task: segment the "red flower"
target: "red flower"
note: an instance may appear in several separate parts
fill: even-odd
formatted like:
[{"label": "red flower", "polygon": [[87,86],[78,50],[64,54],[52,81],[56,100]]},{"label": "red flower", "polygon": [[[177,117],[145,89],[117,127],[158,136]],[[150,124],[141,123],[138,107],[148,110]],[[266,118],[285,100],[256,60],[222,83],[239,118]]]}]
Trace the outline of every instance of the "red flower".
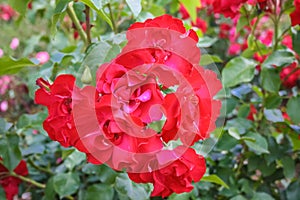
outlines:
[{"label": "red flower", "polygon": [[233,1],[225,0],[214,0],[213,3],[213,9],[215,13],[219,13],[225,15],[223,16],[233,18],[238,15],[240,7],[243,6],[241,5],[247,1],[248,0],[237,0]]},{"label": "red flower", "polygon": [[298,64],[295,62],[290,65],[286,67],[284,67],[280,73],[280,78],[281,80],[283,85],[287,88],[291,88],[297,85],[297,81],[300,80],[300,71],[297,67]]},{"label": "red flower", "polygon": [[[22,181],[18,178],[11,176],[1,175],[0,178],[0,184],[3,188],[6,194],[6,196],[7,200],[13,200],[14,196],[17,194],[18,194],[18,187],[21,182]],[[14,170],[15,173],[22,176],[27,176],[28,174],[28,170],[26,164],[27,163],[23,160],[21,160],[17,167]],[[0,163],[0,173],[2,173],[9,172],[9,171],[5,166]]]},{"label": "red flower", "polygon": [[181,13],[182,17],[183,20],[188,19],[190,16],[188,12],[185,7],[181,4],[180,3],[180,7],[179,12]]},{"label": "red flower", "polygon": [[[206,171],[205,160],[204,158],[196,154],[194,150],[190,148],[186,149],[184,146],[180,146],[172,151],[166,150],[161,152],[157,155],[158,163],[165,166],[155,171],[147,173],[127,173],[132,181],[139,183],[153,183],[154,189],[151,196],[162,196],[163,198],[168,196],[174,192],[177,193],[190,192],[193,188],[192,181],[197,182],[202,178]],[[177,159],[169,164],[163,163],[170,159],[174,159],[177,158]]]},{"label": "red flower", "polygon": [[290,15],[292,26],[296,26],[296,25],[300,24],[300,0],[294,0],[295,9]]},{"label": "red flower", "polygon": [[60,143],[65,147],[68,147],[75,144],[76,140],[78,139],[78,135],[76,131],[73,120],[72,111],[72,95],[74,87],[75,79],[72,75],[59,75],[55,80],[53,84],[51,85],[46,81],[41,78],[37,80],[37,83],[41,88],[36,91],[35,96],[35,102],[42,105],[47,106],[48,110],[48,118],[44,121],[43,126],[46,131],[51,139]]},{"label": "red flower", "polygon": [[248,119],[252,121],[254,121],[254,115],[257,114],[257,110],[253,104],[251,104],[250,107],[250,111],[247,117],[247,119]]},{"label": "red flower", "polygon": [[[136,29],[136,28],[155,27],[166,28],[172,30],[177,31],[181,33],[186,33],[186,30],[184,26],[182,21],[173,17],[169,15],[162,15],[162,16],[154,18],[155,19],[148,19],[144,22],[137,22],[131,25],[128,30]],[[187,32],[189,37],[190,37],[196,41],[198,41],[198,37],[195,31],[191,30],[190,30]]]},{"label": "red flower", "polygon": [[0,5],[0,19],[5,20],[3,21],[8,21],[12,19],[15,15],[16,16],[17,13],[8,5],[4,4]]},{"label": "red flower", "polygon": [[207,25],[206,21],[200,18],[197,18],[196,21],[196,23],[192,23],[192,25],[198,28],[204,33],[207,31]]}]

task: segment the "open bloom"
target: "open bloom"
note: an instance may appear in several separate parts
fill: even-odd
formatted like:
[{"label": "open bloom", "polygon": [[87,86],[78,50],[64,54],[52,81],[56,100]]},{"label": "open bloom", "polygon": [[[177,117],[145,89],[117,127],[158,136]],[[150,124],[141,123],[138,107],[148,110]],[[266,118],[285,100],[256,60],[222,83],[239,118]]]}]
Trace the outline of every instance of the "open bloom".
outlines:
[{"label": "open bloom", "polygon": [[[138,183],[153,183],[154,189],[151,196],[157,196],[166,197],[173,193],[173,192],[177,193],[190,192],[193,188],[192,181],[199,182],[206,170],[205,159],[197,154],[194,150],[190,148],[186,150],[184,147],[180,146],[172,151],[168,150],[161,152],[157,155],[158,159],[158,165],[163,163],[167,161],[171,158],[177,158],[176,160],[166,166],[152,172],[144,173],[130,173],[128,174],[131,180]],[[184,152],[182,155],[182,150]]]},{"label": "open bloom", "polygon": [[43,126],[46,131],[51,139],[57,141],[65,147],[69,146],[74,145],[78,138],[72,115],[72,93],[74,85],[75,79],[72,75],[59,75],[55,80],[53,84],[51,84],[41,78],[37,80],[37,83],[41,88],[36,91],[35,96],[35,102],[42,105],[47,106],[48,110],[48,118],[44,121]]}]

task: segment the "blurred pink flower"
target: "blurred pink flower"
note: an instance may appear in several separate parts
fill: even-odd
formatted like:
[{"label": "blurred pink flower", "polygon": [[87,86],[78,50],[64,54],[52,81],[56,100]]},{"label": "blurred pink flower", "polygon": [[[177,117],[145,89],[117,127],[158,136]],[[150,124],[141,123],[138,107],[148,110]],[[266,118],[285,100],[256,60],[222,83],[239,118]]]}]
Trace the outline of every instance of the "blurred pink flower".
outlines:
[{"label": "blurred pink flower", "polygon": [[10,48],[13,50],[15,50],[19,45],[19,39],[17,38],[13,38],[10,44]]},{"label": "blurred pink flower", "polygon": [[5,75],[5,76],[0,77],[0,93],[1,95],[5,94],[9,86],[10,81],[11,83],[11,79],[10,77]]},{"label": "blurred pink flower", "polygon": [[32,131],[33,134],[38,134],[39,132],[39,131],[35,129],[33,130]]},{"label": "blurred pink flower", "polygon": [[0,58],[3,57],[4,53],[2,49],[0,47]]},{"label": "blurred pink flower", "polygon": [[49,52],[42,51],[40,53],[39,51],[36,55],[36,58],[39,62],[39,64],[44,64],[49,61],[50,57],[48,53]]},{"label": "blurred pink flower", "polygon": [[6,101],[2,101],[0,105],[0,111],[2,112],[6,112],[8,109],[8,102],[5,100]]}]

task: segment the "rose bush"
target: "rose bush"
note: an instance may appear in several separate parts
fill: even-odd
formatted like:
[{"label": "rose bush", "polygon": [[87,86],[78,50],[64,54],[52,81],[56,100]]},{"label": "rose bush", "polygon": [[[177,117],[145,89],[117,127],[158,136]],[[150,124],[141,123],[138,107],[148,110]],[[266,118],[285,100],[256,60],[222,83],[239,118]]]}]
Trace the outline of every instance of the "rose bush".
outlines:
[{"label": "rose bush", "polygon": [[299,83],[300,79],[299,60],[300,47],[299,0],[242,0],[238,1],[216,0],[119,1],[64,0],[52,1],[26,0],[18,2],[11,0],[6,1],[0,0],[0,149],[0,199],[150,199],[295,199],[299,199],[299,178],[300,120],[298,112],[300,108]]}]

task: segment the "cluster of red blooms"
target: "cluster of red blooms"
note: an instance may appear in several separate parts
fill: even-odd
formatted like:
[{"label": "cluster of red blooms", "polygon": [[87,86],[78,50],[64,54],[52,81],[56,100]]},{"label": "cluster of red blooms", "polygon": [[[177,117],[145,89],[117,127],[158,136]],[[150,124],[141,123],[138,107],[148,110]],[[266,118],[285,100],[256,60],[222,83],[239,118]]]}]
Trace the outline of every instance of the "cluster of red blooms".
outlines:
[{"label": "cluster of red blooms", "polygon": [[[9,170],[4,166],[0,163],[0,184],[3,188],[5,192],[7,200],[13,200],[15,195],[18,194],[18,187],[21,182],[22,181],[18,178],[9,175]],[[28,170],[26,164],[27,163],[23,160],[21,160],[17,167],[14,170],[15,173],[22,176],[27,176],[28,174]],[[2,160],[1,157],[0,160]]]},{"label": "cluster of red blooms", "polygon": [[[242,30],[237,32],[236,29],[240,16],[240,9],[245,3],[253,6],[257,6],[261,11],[265,11],[266,13],[274,11],[276,6],[276,11],[280,13],[280,5],[274,3],[274,1],[266,0],[239,0],[235,1],[221,0],[201,0],[202,8],[205,8],[210,15],[211,10],[215,13],[215,17],[218,23],[219,14],[223,14],[224,16],[232,19],[232,22],[221,22],[219,25],[220,29],[219,38],[228,39],[230,43],[228,50],[228,55],[234,56],[239,54],[248,48],[247,38],[251,33],[251,29],[249,26],[245,26]],[[260,19],[254,32],[254,35],[258,41],[267,47],[271,47],[273,43],[274,31],[269,24],[272,24],[271,20],[268,14]],[[283,86],[287,88],[291,88],[297,85],[297,83],[300,79],[300,70],[297,70],[298,63],[296,62],[288,66],[283,68],[280,75]],[[300,0],[294,0],[295,10],[290,15],[292,26],[300,24]],[[292,39],[291,35],[285,35],[282,39],[281,44],[293,51]],[[258,52],[254,54],[254,59],[261,63],[269,56],[267,55],[260,55]],[[184,19],[189,17],[185,9],[181,5],[180,13]],[[202,20],[197,19],[202,25],[198,27],[206,27],[206,22]],[[254,18],[251,22],[252,27],[258,18]],[[260,72],[260,65],[256,67]],[[206,29],[200,28],[202,30],[206,31]]]},{"label": "cluster of red blooms", "polygon": [[[190,192],[194,186],[190,183],[200,181],[206,170],[204,158],[196,153],[192,146],[195,142],[205,139],[214,128],[221,105],[219,101],[212,98],[221,88],[221,84],[218,80],[215,73],[200,67],[196,68],[193,63],[199,63],[200,53],[196,45],[198,38],[193,30],[186,31],[181,21],[168,15],[164,15],[154,19],[150,19],[142,23],[136,23],[131,26],[127,33],[128,42],[121,54],[110,62],[101,66],[97,72],[96,87],[90,86],[79,89],[75,84],[75,78],[71,75],[59,75],[52,85],[42,79],[38,79],[37,83],[41,87],[36,93],[35,99],[36,103],[47,106],[49,114],[43,125],[52,140],[58,141],[65,147],[72,146],[85,153],[89,162],[96,164],[106,164],[116,170],[126,169],[131,179],[138,183],[151,183],[155,186],[152,195],[166,197],[173,193]],[[189,44],[195,44],[190,47],[187,57],[179,56],[187,53],[181,45]],[[179,140],[179,145],[172,149],[167,145]],[[162,121],[164,125],[158,130],[152,126]],[[155,45],[149,47],[147,41]],[[173,87],[177,87],[177,91],[172,91]],[[189,58],[195,59],[190,64]],[[176,48],[180,51],[174,52]]]},{"label": "cluster of red blooms", "polygon": [[1,4],[0,7],[0,19],[6,21],[10,21],[13,17],[17,15],[17,14],[9,5],[5,4]]}]

